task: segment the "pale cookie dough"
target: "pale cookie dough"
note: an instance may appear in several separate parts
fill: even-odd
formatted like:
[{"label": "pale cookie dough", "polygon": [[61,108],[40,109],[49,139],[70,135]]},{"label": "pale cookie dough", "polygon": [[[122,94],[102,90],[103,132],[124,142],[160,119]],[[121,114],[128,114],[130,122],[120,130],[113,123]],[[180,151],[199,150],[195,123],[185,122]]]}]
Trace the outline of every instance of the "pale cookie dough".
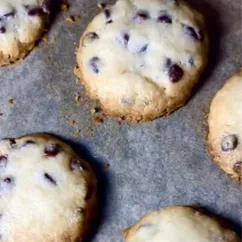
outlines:
[{"label": "pale cookie dough", "polygon": [[216,95],[212,102],[209,115],[208,122],[209,131],[208,136],[209,149],[215,160],[220,167],[226,172],[234,178],[241,181],[242,175],[242,70],[240,72],[234,75],[228,80],[224,86]]},{"label": "pale cookie dough", "polygon": [[18,139],[8,139],[0,141],[0,242],[76,242],[79,237],[81,242],[91,226],[91,221],[95,213],[96,195],[96,179],[88,163],[77,156],[69,146],[55,138],[49,135],[38,134],[26,136]]},{"label": "pale cookie dough", "polygon": [[24,58],[35,45],[36,41],[41,37],[45,28],[45,25],[48,19],[51,2],[53,0],[0,0],[0,66],[8,65],[22,58]]},{"label": "pale cookie dough", "polygon": [[85,86],[89,96],[93,99],[99,100],[105,112],[109,114],[136,121],[145,120],[151,120],[170,113],[184,104],[189,97],[192,89],[198,81],[207,61],[208,47],[208,38],[204,22],[203,16],[182,1],[166,0],[119,0],[115,5],[105,7],[101,13],[97,15],[87,28],[82,37],[77,52],[77,61],[78,65],[75,72]]},{"label": "pale cookie dough", "polygon": [[156,211],[146,215],[135,225],[125,231],[125,242],[240,242],[240,241],[236,234],[230,230],[221,225],[215,218],[208,217],[208,216],[193,208],[189,207],[175,206],[177,207],[170,207]]}]

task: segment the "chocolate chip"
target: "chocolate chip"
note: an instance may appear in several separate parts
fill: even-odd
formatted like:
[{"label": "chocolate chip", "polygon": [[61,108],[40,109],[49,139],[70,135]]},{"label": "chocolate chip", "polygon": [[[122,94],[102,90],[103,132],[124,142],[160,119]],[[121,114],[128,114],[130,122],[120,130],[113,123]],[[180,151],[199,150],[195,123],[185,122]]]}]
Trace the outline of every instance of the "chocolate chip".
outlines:
[{"label": "chocolate chip", "polygon": [[238,139],[236,135],[228,135],[226,136],[222,139],[221,146],[222,151],[226,152],[231,151],[237,148],[238,144]]},{"label": "chocolate chip", "polygon": [[38,16],[43,14],[44,13],[42,8],[38,7],[28,10],[28,15],[31,16]]},{"label": "chocolate chip", "polygon": [[10,184],[12,181],[12,179],[8,177],[4,179],[4,182]]},{"label": "chocolate chip", "polygon": [[239,162],[236,162],[233,168],[234,172],[241,176],[242,176],[242,161],[237,161]]},{"label": "chocolate chip", "polygon": [[158,17],[158,22],[163,23],[172,24],[172,20],[170,16],[166,15],[162,15]]},{"label": "chocolate chip", "polygon": [[7,166],[8,160],[7,155],[2,155],[4,156],[0,156],[0,171],[3,171]]},{"label": "chocolate chip", "polygon": [[135,22],[141,23],[142,22],[150,18],[148,12],[146,11],[142,11],[142,10],[138,12],[137,12],[135,16],[134,17]]},{"label": "chocolate chip", "polygon": [[84,163],[79,160],[81,159],[76,158],[72,158],[70,162],[70,169],[74,171],[74,170],[81,171],[85,170],[88,168],[83,164]]},{"label": "chocolate chip", "polygon": [[85,197],[85,201],[88,201],[92,196],[93,190],[93,186],[89,184],[88,183],[88,188],[87,193]]},{"label": "chocolate chip", "polygon": [[54,157],[59,153],[61,152],[61,146],[58,144],[48,144],[45,148],[44,152],[46,156]]},{"label": "chocolate chip", "polygon": [[7,177],[3,179],[0,184],[0,191],[3,192],[7,192],[13,188],[15,184],[14,179],[10,177]]},{"label": "chocolate chip", "polygon": [[14,17],[15,15],[15,11],[11,11],[13,12],[10,12],[1,16],[0,17],[0,21],[1,21],[10,17]]},{"label": "chocolate chip", "polygon": [[194,60],[191,56],[188,60],[188,62],[190,66],[194,66]]},{"label": "chocolate chip", "polygon": [[0,33],[6,33],[6,28],[4,27],[0,27]]},{"label": "chocolate chip", "polygon": [[83,42],[83,46],[87,46],[86,45],[91,43],[100,38],[99,37],[95,32],[94,32],[93,32],[86,34],[86,36],[84,38]]},{"label": "chocolate chip", "polygon": [[189,26],[184,26],[184,33],[189,36],[193,39],[199,41],[203,41],[204,39],[204,35],[201,30],[196,30],[193,28]]},{"label": "chocolate chip", "polygon": [[139,51],[139,53],[143,53],[147,51],[148,45],[149,44],[144,45]]},{"label": "chocolate chip", "polygon": [[44,176],[47,181],[55,185],[57,185],[57,182],[47,173],[45,173]]},{"label": "chocolate chip", "polygon": [[105,18],[107,19],[106,24],[109,24],[113,22],[111,18],[111,11],[109,9],[105,9],[104,12]]},{"label": "chocolate chip", "polygon": [[109,9],[105,9],[104,12],[105,17],[108,19],[111,17],[111,13]]},{"label": "chocolate chip", "polygon": [[124,41],[124,45],[127,46],[129,41],[130,37],[126,32],[123,36]]},{"label": "chocolate chip", "polygon": [[80,207],[78,208],[77,209],[77,213],[83,215],[84,213],[84,208]]},{"label": "chocolate chip", "polygon": [[172,64],[172,63],[171,59],[167,58],[165,63],[165,67],[168,68],[170,68]]},{"label": "chocolate chip", "polygon": [[182,68],[176,64],[172,64],[169,69],[168,73],[170,80],[174,83],[175,83],[181,80],[184,74],[184,72]]},{"label": "chocolate chip", "polygon": [[93,57],[89,62],[89,64],[91,68],[93,71],[94,72],[97,74],[100,72],[100,68],[101,64],[100,59],[99,57]]}]

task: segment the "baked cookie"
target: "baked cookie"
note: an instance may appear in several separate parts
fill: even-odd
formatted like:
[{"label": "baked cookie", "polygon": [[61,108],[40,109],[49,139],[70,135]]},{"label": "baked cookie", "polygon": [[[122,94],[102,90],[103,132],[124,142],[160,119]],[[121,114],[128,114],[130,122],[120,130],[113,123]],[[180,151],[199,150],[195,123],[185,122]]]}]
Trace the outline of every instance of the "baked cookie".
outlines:
[{"label": "baked cookie", "polygon": [[0,66],[8,65],[14,62],[19,59],[24,58],[35,45],[36,41],[41,37],[45,28],[46,21],[48,20],[50,6],[52,0],[1,0],[0,3]]},{"label": "baked cookie", "polygon": [[128,229],[124,233],[126,238],[125,242],[169,242],[236,242],[240,242],[240,241],[236,234],[223,226],[214,218],[209,217],[198,210],[188,207],[177,206],[175,207],[170,207],[153,212],[145,216],[135,225]]},{"label": "baked cookie", "polygon": [[97,15],[87,28],[82,37],[77,52],[77,66],[75,72],[85,86],[89,96],[93,99],[99,100],[105,113],[136,121],[145,120],[152,120],[160,116],[170,113],[184,104],[190,95],[192,89],[198,81],[207,61],[208,45],[208,38],[203,17],[197,12],[182,1],[166,0],[119,0],[115,5],[105,7],[101,13]]},{"label": "baked cookie", "polygon": [[14,242],[18,241],[25,242],[76,242],[79,237],[81,242],[90,227],[90,222],[93,217],[95,212],[96,194],[96,179],[89,164],[76,155],[68,145],[49,135],[36,134],[27,136],[17,139],[8,139],[0,141],[0,234],[1,242]]},{"label": "baked cookie", "polygon": [[209,149],[215,160],[220,167],[226,172],[234,178],[241,181],[242,175],[242,69],[240,72],[234,75],[228,80],[224,86],[216,95],[212,102],[208,119],[208,125],[209,129],[208,138]]}]

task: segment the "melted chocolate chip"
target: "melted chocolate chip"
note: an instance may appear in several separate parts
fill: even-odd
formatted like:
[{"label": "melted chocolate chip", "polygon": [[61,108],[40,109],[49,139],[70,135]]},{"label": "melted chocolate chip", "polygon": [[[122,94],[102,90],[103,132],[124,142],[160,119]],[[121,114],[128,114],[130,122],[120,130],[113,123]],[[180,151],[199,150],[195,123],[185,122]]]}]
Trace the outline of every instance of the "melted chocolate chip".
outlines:
[{"label": "melted chocolate chip", "polygon": [[44,13],[42,8],[38,7],[28,10],[28,15],[31,16],[38,16],[43,14]]},{"label": "melted chocolate chip", "polygon": [[231,151],[237,148],[238,144],[238,139],[236,135],[228,135],[226,136],[222,139],[221,146],[222,151],[226,152]]},{"label": "melted chocolate chip", "polygon": [[89,64],[94,73],[98,74],[100,71],[100,67],[101,63],[100,62],[100,58],[98,57],[93,57],[89,62]]},{"label": "melted chocolate chip", "polygon": [[87,169],[85,165],[84,166],[83,162],[79,161],[81,160],[77,158],[72,158],[70,162],[70,168],[73,172],[74,170],[81,171],[82,171]]},{"label": "melted chocolate chip", "polygon": [[4,156],[0,156],[0,171],[5,169],[7,166],[8,160],[7,155],[2,155]]},{"label": "melted chocolate chip", "polygon": [[86,45],[91,43],[100,38],[99,37],[95,32],[94,32],[93,32],[86,34],[86,36],[84,38],[83,42],[83,46],[87,46]]},{"label": "melted chocolate chip", "polygon": [[201,30],[196,30],[193,28],[189,26],[184,26],[184,33],[189,36],[193,39],[199,41],[203,41],[204,39],[204,35]]},{"label": "melted chocolate chip", "polygon": [[106,22],[106,24],[110,24],[113,23],[113,20],[110,20]]},{"label": "melted chocolate chip", "polygon": [[174,83],[175,83],[181,80],[184,74],[184,72],[182,68],[176,64],[172,64],[169,69],[168,73],[170,80]]},{"label": "melted chocolate chip", "polygon": [[138,22],[139,23],[144,21],[150,18],[148,12],[146,11],[141,11],[137,12],[134,18],[135,22]]},{"label": "melted chocolate chip", "polygon": [[50,144],[46,146],[44,152],[46,156],[55,157],[59,152],[60,154],[61,148],[62,147],[58,144]]},{"label": "melted chocolate chip", "polygon": [[15,11],[11,11],[13,12],[10,12],[1,16],[0,17],[0,21],[1,21],[10,17],[14,17],[15,15]]},{"label": "melted chocolate chip", "polygon": [[172,20],[170,16],[166,15],[162,15],[158,17],[158,22],[163,23],[172,24]]},{"label": "melted chocolate chip", "polygon": [[242,161],[237,161],[239,162],[236,162],[233,168],[234,172],[241,176],[242,176]]},{"label": "melted chocolate chip", "polygon": [[0,26],[0,33],[6,33],[6,28],[2,26],[1,28]]},{"label": "melted chocolate chip", "polygon": [[144,45],[139,51],[139,53],[143,53],[147,51],[148,45],[149,44]]},{"label": "melted chocolate chip", "polygon": [[55,185],[57,185],[57,182],[47,173],[45,173],[44,176],[47,181]]}]

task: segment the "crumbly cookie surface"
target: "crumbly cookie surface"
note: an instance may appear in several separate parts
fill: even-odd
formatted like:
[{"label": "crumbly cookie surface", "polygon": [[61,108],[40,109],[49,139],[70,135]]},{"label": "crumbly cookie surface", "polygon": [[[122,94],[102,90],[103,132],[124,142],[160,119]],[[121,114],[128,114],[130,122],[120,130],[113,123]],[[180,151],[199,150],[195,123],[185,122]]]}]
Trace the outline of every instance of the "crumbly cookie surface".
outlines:
[{"label": "crumbly cookie surface", "polygon": [[8,139],[0,141],[0,237],[2,242],[31,242],[35,241],[42,242],[70,242],[81,241],[88,231],[95,212],[96,194],[96,179],[89,164],[76,155],[68,145],[51,136],[38,134],[26,136],[18,139]]},{"label": "crumbly cookie surface", "polygon": [[176,242],[222,242],[239,242],[239,239],[235,233],[221,226],[216,219],[207,216],[203,214],[199,211],[193,208],[187,207],[178,206],[176,207],[170,207],[153,212],[145,216],[135,225],[125,231],[125,242],[159,242],[163,241]]},{"label": "crumbly cookie surface", "polygon": [[120,0],[113,6],[107,6],[88,26],[81,39],[77,54],[77,65],[76,74],[84,84],[90,97],[100,101],[106,113],[134,120],[151,120],[157,117],[170,113],[184,104],[189,97],[192,89],[198,81],[206,63],[208,48],[208,38],[203,17],[197,12],[182,1],[164,0]]},{"label": "crumbly cookie surface", "polygon": [[226,172],[234,178],[241,181],[242,175],[242,107],[242,70],[240,72],[232,76],[226,83],[221,90],[217,93],[212,102],[209,115],[208,122],[209,129],[208,138],[209,147],[210,151],[218,165]]},{"label": "crumbly cookie surface", "polygon": [[48,17],[52,0],[1,0],[0,3],[0,66],[8,65],[26,56],[28,53],[34,46],[36,42],[41,36],[45,28],[46,21],[48,20]]}]

